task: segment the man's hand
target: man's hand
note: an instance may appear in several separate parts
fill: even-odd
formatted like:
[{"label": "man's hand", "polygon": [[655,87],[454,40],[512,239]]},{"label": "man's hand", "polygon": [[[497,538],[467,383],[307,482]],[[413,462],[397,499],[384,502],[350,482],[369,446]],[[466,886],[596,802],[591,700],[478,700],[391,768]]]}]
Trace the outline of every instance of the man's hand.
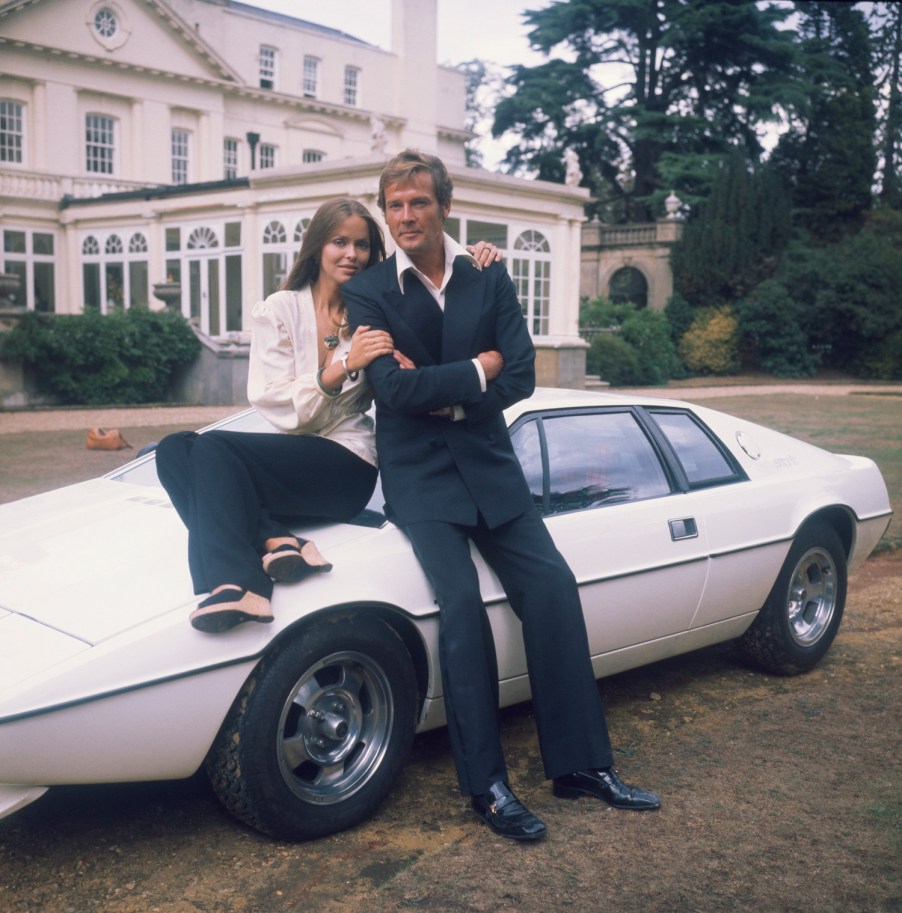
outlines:
[{"label": "man's hand", "polygon": [[504,359],[500,352],[493,350],[481,353],[476,357],[483,369],[487,381],[493,380],[499,376],[504,366]]},{"label": "man's hand", "polygon": [[395,348],[392,354],[396,362],[397,362],[401,369],[412,369],[416,368],[416,364],[408,357]]}]

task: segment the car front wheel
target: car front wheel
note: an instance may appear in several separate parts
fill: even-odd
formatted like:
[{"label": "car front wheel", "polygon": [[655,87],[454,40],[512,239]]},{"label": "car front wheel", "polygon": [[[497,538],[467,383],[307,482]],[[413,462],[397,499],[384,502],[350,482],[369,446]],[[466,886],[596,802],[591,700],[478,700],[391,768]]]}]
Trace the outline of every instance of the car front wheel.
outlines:
[{"label": "car front wheel", "polygon": [[739,641],[739,648],[745,658],[765,671],[782,675],[793,675],[808,671],[816,665],[831,646],[840,625],[844,609],[847,586],[847,570],[845,553],[838,535],[831,527],[823,524],[813,524],[802,529],[795,539],[766,602],[752,625]]},{"label": "car front wheel", "polygon": [[415,729],[418,703],[417,686],[410,656],[396,632],[380,619],[357,614],[314,622],[260,663],[238,696],[208,756],[206,768],[215,792],[229,811],[250,826],[279,839],[298,840],[314,838],[345,829],[369,817],[388,792],[408,754]]}]

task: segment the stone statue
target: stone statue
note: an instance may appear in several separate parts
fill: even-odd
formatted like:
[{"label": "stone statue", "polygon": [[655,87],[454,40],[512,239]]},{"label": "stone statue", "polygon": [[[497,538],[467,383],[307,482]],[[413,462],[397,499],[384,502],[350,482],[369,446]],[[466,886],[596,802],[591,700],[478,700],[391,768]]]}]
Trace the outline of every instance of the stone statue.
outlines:
[{"label": "stone statue", "polygon": [[385,133],[385,122],[375,113],[370,116],[371,142],[371,151],[382,155],[385,151],[387,141]]},{"label": "stone statue", "polygon": [[580,167],[577,152],[571,148],[567,148],[564,153],[565,164],[566,168],[565,183],[570,186],[578,186],[583,178],[583,173]]}]

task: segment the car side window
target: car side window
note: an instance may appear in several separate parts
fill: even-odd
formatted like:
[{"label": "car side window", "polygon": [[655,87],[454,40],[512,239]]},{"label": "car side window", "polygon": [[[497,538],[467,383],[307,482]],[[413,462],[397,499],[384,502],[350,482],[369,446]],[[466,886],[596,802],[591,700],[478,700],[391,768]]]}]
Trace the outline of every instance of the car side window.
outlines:
[{"label": "car side window", "polygon": [[694,488],[736,480],[738,475],[734,467],[707,432],[687,413],[675,412],[651,411],[655,421],[672,446],[683,468],[690,486]]},{"label": "car side window", "polygon": [[[633,415],[628,412],[600,412],[546,417],[519,427],[512,438],[535,500],[545,514],[550,515],[670,494],[671,489],[653,446]],[[536,453],[539,449],[543,459],[541,470],[537,469]],[[540,489],[542,493],[541,501],[537,495]]]}]

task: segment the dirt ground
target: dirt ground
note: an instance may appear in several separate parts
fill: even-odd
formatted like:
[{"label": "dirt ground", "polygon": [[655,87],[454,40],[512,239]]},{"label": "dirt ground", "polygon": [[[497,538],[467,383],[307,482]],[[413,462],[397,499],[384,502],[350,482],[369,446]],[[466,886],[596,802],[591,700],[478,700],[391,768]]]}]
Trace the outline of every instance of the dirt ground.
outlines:
[{"label": "dirt ground", "polygon": [[[900,628],[902,624],[902,549],[880,553],[851,575],[846,615],[833,648],[819,667],[803,677],[781,678],[758,674],[741,665],[726,644],[603,680],[600,684],[623,778],[661,792],[665,805],[659,813],[618,812],[590,800],[556,801],[542,775],[529,703],[508,709],[501,717],[514,790],[550,827],[546,842],[523,846],[503,841],[478,822],[458,794],[445,730],[418,736],[409,764],[377,816],[354,830],[302,845],[275,842],[239,825],[220,807],[202,775],[180,782],[58,788],[0,824],[0,913],[364,913],[421,910],[439,913],[721,913],[902,913],[902,789],[900,785]],[[35,429],[0,437],[0,502],[47,487],[35,463],[55,460],[54,446],[69,447],[91,476],[121,463],[129,454],[82,454],[84,427],[75,425],[57,446]],[[174,425],[151,420],[125,435],[137,448]]]}]

